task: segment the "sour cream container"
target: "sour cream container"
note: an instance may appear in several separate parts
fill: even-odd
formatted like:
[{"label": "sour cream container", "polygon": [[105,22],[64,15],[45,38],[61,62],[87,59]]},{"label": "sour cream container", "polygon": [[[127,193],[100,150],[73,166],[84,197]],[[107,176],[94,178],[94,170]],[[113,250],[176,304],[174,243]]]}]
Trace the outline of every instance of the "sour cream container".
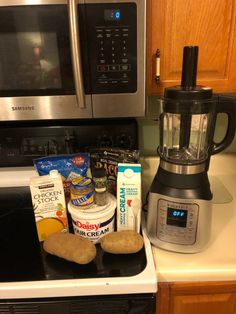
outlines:
[{"label": "sour cream container", "polygon": [[80,236],[88,239],[94,243],[98,243],[101,238],[106,234],[114,231],[115,220],[116,202],[116,198],[112,194],[108,193],[108,200],[107,204],[103,206],[99,206],[95,204],[89,208],[85,210],[81,210],[78,206],[74,206],[70,201],[68,204],[68,210],[71,215],[73,228],[74,229],[74,233]]}]

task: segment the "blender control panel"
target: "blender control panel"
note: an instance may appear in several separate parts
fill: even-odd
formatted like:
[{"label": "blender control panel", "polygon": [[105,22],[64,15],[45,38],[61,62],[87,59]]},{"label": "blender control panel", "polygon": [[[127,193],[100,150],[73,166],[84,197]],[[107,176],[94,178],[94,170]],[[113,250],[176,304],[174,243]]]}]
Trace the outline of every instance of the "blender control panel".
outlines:
[{"label": "blender control panel", "polygon": [[171,201],[164,199],[159,199],[158,204],[157,234],[157,236],[160,240],[172,243],[184,245],[191,245],[196,242],[197,226],[198,220],[199,206],[194,203],[180,203]]}]

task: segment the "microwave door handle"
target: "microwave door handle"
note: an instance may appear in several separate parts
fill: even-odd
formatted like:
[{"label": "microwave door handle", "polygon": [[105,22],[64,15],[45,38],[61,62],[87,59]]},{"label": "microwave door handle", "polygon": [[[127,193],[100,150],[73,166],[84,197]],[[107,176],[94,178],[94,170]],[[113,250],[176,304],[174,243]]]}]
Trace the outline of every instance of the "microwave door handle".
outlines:
[{"label": "microwave door handle", "polygon": [[76,0],[68,0],[69,14],[70,36],[71,47],[72,53],[72,59],[73,69],[75,84],[76,97],[77,101],[77,106],[81,109],[85,109],[85,96],[83,78],[82,70],[81,53],[79,36],[79,32],[78,13],[76,5]]}]

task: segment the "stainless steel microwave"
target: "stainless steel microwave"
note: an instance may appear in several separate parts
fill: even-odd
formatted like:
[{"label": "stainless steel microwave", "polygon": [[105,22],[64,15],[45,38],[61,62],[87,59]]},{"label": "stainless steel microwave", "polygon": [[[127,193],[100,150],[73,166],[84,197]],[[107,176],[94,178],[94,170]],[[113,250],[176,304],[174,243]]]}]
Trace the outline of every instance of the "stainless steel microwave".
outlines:
[{"label": "stainless steel microwave", "polygon": [[122,117],[136,117],[145,115],[145,74],[146,0],[5,0],[1,0],[0,5],[0,121],[63,119]]}]

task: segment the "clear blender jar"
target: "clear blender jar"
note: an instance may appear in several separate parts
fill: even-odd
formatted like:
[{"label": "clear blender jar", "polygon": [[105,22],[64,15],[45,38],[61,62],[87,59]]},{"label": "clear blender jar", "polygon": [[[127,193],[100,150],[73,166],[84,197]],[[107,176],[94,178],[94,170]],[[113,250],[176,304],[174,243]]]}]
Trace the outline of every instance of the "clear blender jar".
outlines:
[{"label": "clear blender jar", "polygon": [[[183,101],[176,106],[176,100],[174,103],[170,100],[163,100],[164,111],[161,115],[160,120],[160,138],[159,153],[161,158],[172,163],[183,164],[198,164],[206,160],[207,160],[209,152],[209,140],[214,121],[214,113],[212,109],[214,104],[212,101],[206,101],[203,103],[199,101]],[[176,110],[168,110],[168,107],[174,107]],[[187,106],[187,110],[183,109]],[[190,106],[191,110],[188,110]]]},{"label": "clear blender jar", "polygon": [[[170,87],[165,89],[164,96],[162,100],[162,113],[160,117],[160,139],[159,152],[161,159],[174,163],[187,165],[203,163],[209,159],[211,155],[219,152],[226,148],[233,140],[235,133],[235,99],[214,95],[212,89],[204,86],[196,85],[197,72],[198,50],[198,46],[192,46],[188,47],[184,47],[182,71],[181,85]],[[215,129],[216,118],[218,113],[226,113],[228,117],[228,128],[225,136],[220,143],[215,143],[213,138]]]}]

